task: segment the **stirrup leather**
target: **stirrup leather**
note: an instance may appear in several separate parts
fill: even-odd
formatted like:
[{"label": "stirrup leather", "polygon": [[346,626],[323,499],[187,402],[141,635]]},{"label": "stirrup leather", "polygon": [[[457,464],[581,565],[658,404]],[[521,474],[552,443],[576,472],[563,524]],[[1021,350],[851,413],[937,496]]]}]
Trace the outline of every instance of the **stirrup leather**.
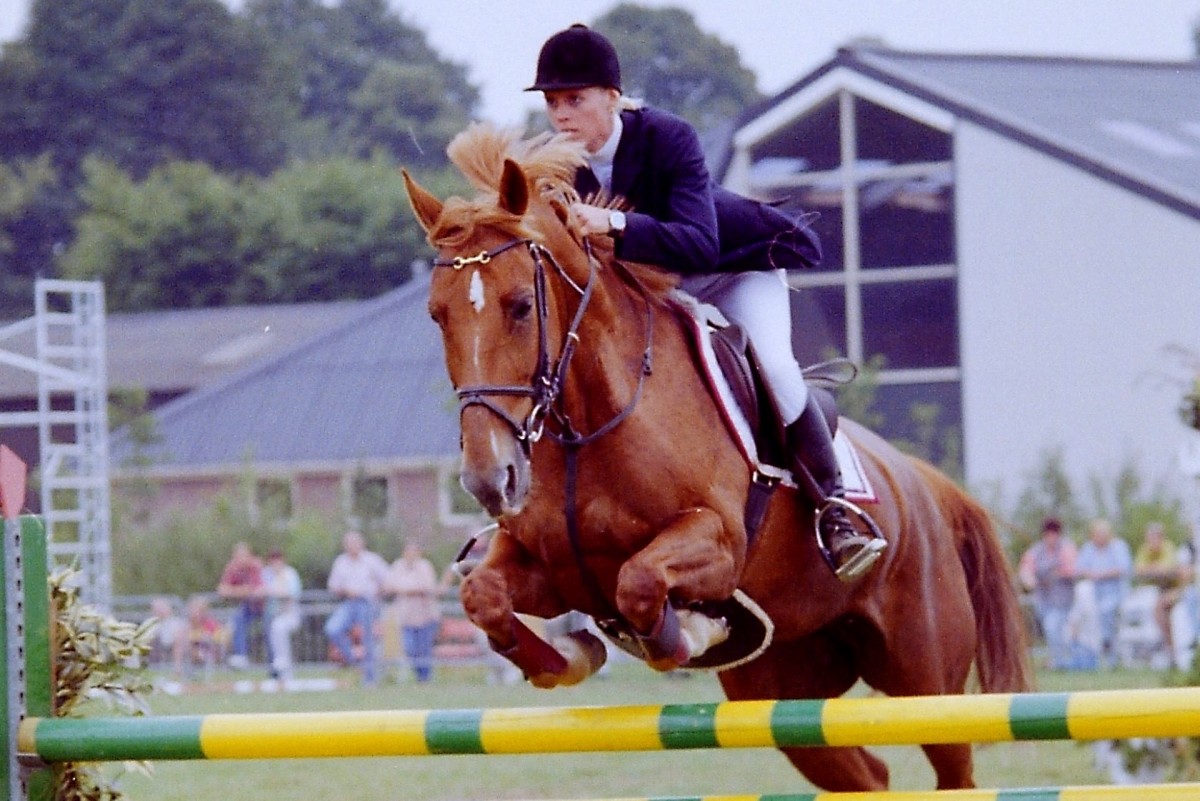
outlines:
[{"label": "stirrup leather", "polygon": [[[856,504],[842,497],[830,496],[817,509],[814,519],[814,532],[818,548],[823,558],[840,581],[848,583],[857,579],[870,569],[886,549],[887,541],[882,532],[868,513]],[[830,550],[824,540],[821,523],[834,508],[838,508],[857,519],[861,526],[855,524],[854,529],[860,536],[869,535],[869,541],[851,558],[839,568]]]}]

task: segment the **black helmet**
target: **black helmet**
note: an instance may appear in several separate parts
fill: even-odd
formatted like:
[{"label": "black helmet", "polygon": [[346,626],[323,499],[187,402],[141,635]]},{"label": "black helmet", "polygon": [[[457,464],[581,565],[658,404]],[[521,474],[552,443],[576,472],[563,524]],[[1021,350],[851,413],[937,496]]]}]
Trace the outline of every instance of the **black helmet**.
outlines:
[{"label": "black helmet", "polygon": [[541,49],[538,59],[535,83],[524,91],[539,91],[582,88],[596,86],[621,90],[620,66],[615,49],[605,37],[581,24],[576,24],[548,39]]}]

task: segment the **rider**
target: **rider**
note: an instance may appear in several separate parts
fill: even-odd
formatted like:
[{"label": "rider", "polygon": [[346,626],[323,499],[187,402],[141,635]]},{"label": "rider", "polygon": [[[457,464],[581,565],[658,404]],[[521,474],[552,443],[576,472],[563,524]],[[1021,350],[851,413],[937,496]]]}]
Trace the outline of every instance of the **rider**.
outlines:
[{"label": "rider", "polygon": [[735,194],[711,182],[696,132],[689,123],[667,112],[630,101],[622,95],[619,60],[612,44],[603,36],[579,23],[547,39],[539,54],[535,83],[525,91],[543,91],[549,121],[556,131],[566,133],[584,144],[590,165],[579,169],[574,183],[581,197],[588,198],[601,189],[626,201],[633,211],[623,212],[583,202],[571,207],[585,234],[611,235],[619,258],[660,266],[682,275],[681,288],[702,301],[714,305],[746,331],[761,364],[796,468],[802,467],[815,481],[796,480],[816,492],[822,538],[839,578],[852,581],[876,560],[887,544],[882,538],[864,536],[851,524],[841,505],[826,500],[845,494],[828,424],[809,391],[791,348],[791,315],[784,270],[815,266],[821,256],[815,233],[771,206]]}]

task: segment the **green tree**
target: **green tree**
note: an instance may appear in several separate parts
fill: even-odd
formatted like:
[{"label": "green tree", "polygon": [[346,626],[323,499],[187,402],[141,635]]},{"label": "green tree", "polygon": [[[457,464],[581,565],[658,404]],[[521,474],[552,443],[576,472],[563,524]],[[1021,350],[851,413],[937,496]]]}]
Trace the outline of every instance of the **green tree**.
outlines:
[{"label": "green tree", "polygon": [[0,162],[49,151],[70,186],[77,182],[81,165],[88,155],[100,155],[139,175],[168,159],[198,159],[221,169],[265,171],[280,163],[283,153],[279,132],[286,127],[287,87],[256,30],[242,23],[218,0],[35,0],[26,37],[0,57],[0,97],[14,104],[0,117]]},{"label": "green tree", "polygon": [[218,170],[266,172],[282,163],[285,145],[280,133],[290,117],[289,94],[293,87],[271,59],[265,57],[261,33],[232,16],[219,0],[130,0],[114,40],[115,120],[121,138],[112,147],[125,149],[104,153],[137,175],[145,175],[150,169],[169,160],[203,161]]},{"label": "green tree", "polygon": [[22,159],[9,164],[0,163],[0,317],[22,317],[32,313],[34,280],[39,276],[54,275],[52,262],[56,243],[67,239],[69,235],[66,225],[68,210],[73,208],[73,195],[63,188],[47,154],[35,159]]},{"label": "green tree", "polygon": [[271,300],[288,302],[373,297],[410,279],[410,263],[424,253],[425,248],[419,227],[412,218],[402,179],[395,164],[380,154],[370,161],[342,158],[316,163],[296,164],[257,184],[247,201],[242,248],[247,269],[264,285],[272,285]]},{"label": "green tree", "polygon": [[80,192],[86,207],[78,223],[78,237],[60,261],[65,278],[104,280],[109,307],[114,310],[136,310],[209,306],[248,301],[256,293],[246,285],[236,253],[242,210],[240,186],[203,164],[176,162],[155,169],[140,183],[111,163],[93,159],[84,164],[86,183]]},{"label": "green tree", "polygon": [[107,161],[91,160],[84,165],[87,182],[80,191],[86,207],[79,220],[77,239],[60,260],[64,275],[69,278],[105,280],[110,309],[138,310],[373,297],[408,280],[413,260],[427,256],[427,246],[411,214],[403,182],[396,165],[382,153],[370,161],[346,158],[296,164],[269,177],[231,179],[198,162],[173,162],[155,169],[140,182]]},{"label": "green tree", "polygon": [[613,41],[621,62],[623,89],[626,94],[644,99],[647,103],[673,112],[689,120],[701,130],[711,129],[729,121],[762,97],[757,89],[755,74],[743,65],[737,50],[715,36],[701,31],[690,12],[673,6],[653,9],[631,3],[622,3],[593,23],[592,27]]},{"label": "green tree", "polygon": [[478,103],[478,90],[467,81],[465,67],[442,60],[427,42],[423,33],[405,23],[381,0],[345,0],[331,7],[315,0],[250,0],[244,12],[246,19],[276,44],[278,57],[287,61],[302,84],[300,123],[290,131],[291,155],[304,159],[348,155],[367,158],[379,147],[407,165],[437,166],[447,163],[443,150],[451,137],[465,126]]}]

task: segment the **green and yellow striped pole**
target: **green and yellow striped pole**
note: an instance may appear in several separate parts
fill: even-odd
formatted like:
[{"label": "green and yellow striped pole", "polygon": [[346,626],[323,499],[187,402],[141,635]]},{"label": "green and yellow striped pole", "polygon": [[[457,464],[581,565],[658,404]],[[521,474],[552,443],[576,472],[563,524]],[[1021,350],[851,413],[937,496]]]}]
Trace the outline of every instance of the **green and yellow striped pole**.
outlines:
[{"label": "green and yellow striped pole", "polygon": [[333,712],[69,719],[29,718],[22,722],[18,734],[19,748],[49,761],[252,759],[449,754],[502,754],[849,745],[899,745],[1141,737],[1200,736],[1200,687],[1080,692],[812,700],[740,701],[679,705]]}]

